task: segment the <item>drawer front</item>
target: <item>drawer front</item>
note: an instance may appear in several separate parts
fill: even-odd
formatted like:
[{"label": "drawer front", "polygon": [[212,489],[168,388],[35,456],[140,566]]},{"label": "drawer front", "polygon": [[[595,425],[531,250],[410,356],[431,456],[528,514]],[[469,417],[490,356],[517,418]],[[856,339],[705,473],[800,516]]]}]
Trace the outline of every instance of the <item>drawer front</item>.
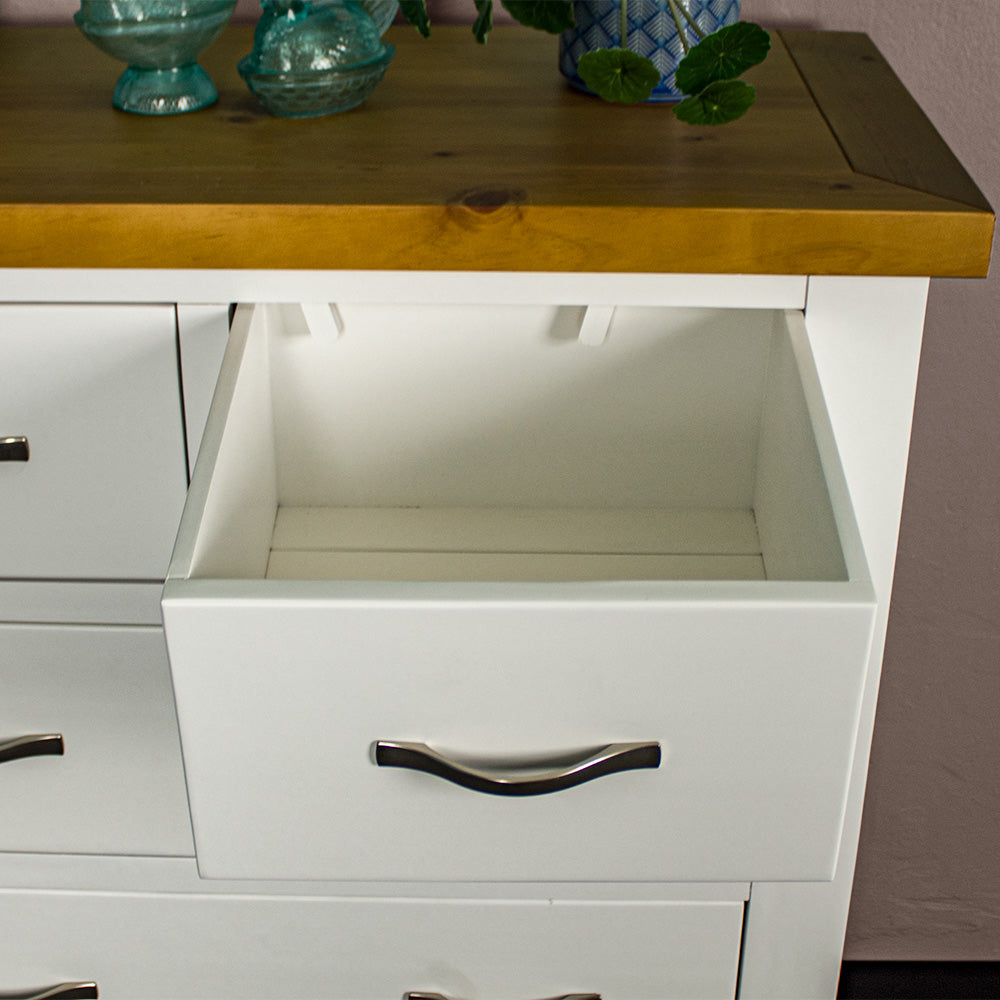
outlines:
[{"label": "drawer front", "polygon": [[4,364],[0,380],[0,438],[27,438],[27,450],[0,462],[0,578],[42,578],[157,579],[164,574],[183,503],[185,488],[183,425],[179,399],[174,308],[170,306],[31,306],[0,306],[0,347]]},{"label": "drawer front", "polygon": [[[6,804],[0,831],[0,850],[27,852],[186,855],[193,853],[173,700],[160,628],[0,626],[0,758],[0,798]],[[61,736],[61,743],[25,740],[33,736]]]},{"label": "drawer front", "polygon": [[656,1000],[734,997],[743,911],[743,902],[695,903],[472,902],[460,900],[445,902],[203,896],[0,891],[0,992],[84,979],[97,982],[102,1000],[304,1000],[397,1000],[411,992],[440,994],[455,1000],[529,1000],[575,993],[596,993],[605,1000]]},{"label": "drawer front", "polygon": [[[218,878],[498,880],[730,880],[831,879],[835,865],[872,612],[865,603],[697,600],[571,603],[482,601],[171,601],[164,604],[200,872]],[[374,764],[371,750],[377,741],[421,742],[476,767],[557,767],[584,751],[616,742],[655,741],[662,747],[661,767],[613,773],[551,794],[511,797],[471,790],[431,774]]]}]

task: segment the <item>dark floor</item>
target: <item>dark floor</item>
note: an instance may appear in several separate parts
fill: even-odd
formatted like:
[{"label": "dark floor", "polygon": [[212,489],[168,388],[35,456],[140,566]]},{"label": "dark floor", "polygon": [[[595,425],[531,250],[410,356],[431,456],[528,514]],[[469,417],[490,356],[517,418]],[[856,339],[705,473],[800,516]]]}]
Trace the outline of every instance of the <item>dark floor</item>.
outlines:
[{"label": "dark floor", "polygon": [[1000,1000],[1000,962],[845,962],[842,967],[838,997],[844,1000]]}]

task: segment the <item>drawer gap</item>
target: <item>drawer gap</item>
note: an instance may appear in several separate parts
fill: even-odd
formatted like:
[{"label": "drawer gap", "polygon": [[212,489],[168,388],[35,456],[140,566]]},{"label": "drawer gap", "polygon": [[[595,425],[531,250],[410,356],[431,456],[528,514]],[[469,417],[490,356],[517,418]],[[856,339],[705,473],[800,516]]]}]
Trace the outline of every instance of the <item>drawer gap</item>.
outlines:
[{"label": "drawer gap", "polygon": [[269,579],[554,581],[601,580],[766,579],[753,510],[722,510],[514,508],[324,507],[280,506],[277,513],[267,569]]}]

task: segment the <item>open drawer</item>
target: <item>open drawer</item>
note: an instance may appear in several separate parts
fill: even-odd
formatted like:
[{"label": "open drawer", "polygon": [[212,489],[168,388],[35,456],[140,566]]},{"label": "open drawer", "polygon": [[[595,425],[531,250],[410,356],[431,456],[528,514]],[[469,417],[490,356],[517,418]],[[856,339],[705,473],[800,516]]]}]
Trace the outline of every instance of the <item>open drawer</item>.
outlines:
[{"label": "open drawer", "polygon": [[569,336],[574,311],[558,307],[363,306],[346,311],[347,334],[338,339],[313,338],[288,325],[279,306],[238,309],[162,601],[200,869],[204,877],[362,880],[828,880],[834,871],[874,609],[872,588],[799,312],[619,307],[606,344],[592,350]]}]

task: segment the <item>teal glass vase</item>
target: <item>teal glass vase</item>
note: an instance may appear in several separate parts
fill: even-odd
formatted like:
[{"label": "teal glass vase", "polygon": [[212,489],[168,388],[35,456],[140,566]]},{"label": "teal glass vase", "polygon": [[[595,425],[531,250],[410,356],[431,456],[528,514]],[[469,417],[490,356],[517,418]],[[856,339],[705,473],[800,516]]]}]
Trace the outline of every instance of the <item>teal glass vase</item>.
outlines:
[{"label": "teal glass vase", "polygon": [[218,95],[210,76],[196,61],[198,54],[216,39],[228,23],[236,6],[236,0],[81,0],[80,10],[73,16],[77,26],[90,41],[107,54],[129,64],[118,80],[112,96],[113,106],[125,111],[149,115],[169,115],[197,110],[215,102]]},{"label": "teal glass vase", "polygon": [[380,37],[394,17],[399,4],[393,0],[262,0],[262,14],[255,31],[254,50],[240,61],[238,68],[248,87],[266,109],[277,117],[300,118],[323,116],[353,109],[367,100],[384,75],[396,49]]}]

